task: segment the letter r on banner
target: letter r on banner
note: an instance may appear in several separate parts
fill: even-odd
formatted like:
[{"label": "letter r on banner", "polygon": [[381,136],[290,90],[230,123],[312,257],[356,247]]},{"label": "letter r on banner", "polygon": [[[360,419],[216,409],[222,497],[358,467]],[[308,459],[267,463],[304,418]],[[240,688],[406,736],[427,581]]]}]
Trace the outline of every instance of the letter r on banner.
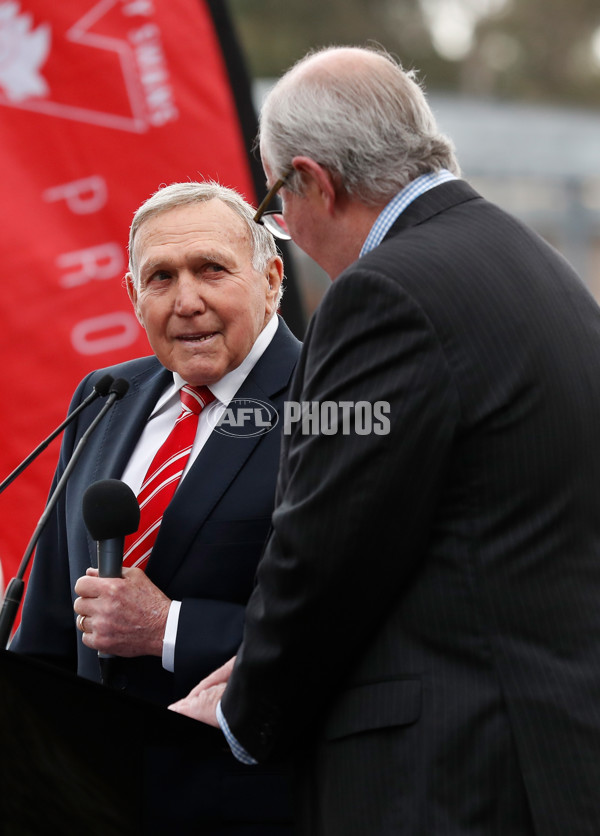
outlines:
[{"label": "letter r on banner", "polygon": [[69,273],[61,278],[60,285],[66,288],[74,287],[95,279],[109,279],[120,275],[124,271],[125,261],[122,247],[114,242],[109,242],[104,244],[89,248],[60,255],[57,260],[57,266],[62,269],[73,267],[79,267],[79,269]]}]

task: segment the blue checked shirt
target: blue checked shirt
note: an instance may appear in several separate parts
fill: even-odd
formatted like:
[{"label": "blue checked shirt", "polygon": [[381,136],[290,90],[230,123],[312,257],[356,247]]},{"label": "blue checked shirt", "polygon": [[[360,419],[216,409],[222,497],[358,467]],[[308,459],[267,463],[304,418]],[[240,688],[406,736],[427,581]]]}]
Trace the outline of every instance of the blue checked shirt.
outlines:
[{"label": "blue checked shirt", "polygon": [[[360,252],[361,257],[380,244],[400,214],[418,197],[441,183],[457,178],[445,168],[438,172],[422,175],[410,183],[397,194],[385,207],[377,218],[366,239]],[[224,716],[219,702],[216,713],[220,727],[236,759],[246,764],[253,765],[257,763],[238,742],[231,732]]]},{"label": "blue checked shirt", "polygon": [[221,729],[233,754],[238,761],[250,765],[256,765],[258,762],[247,753],[245,749],[241,746],[231,732],[221,709],[221,702],[219,701],[216,711],[217,719]]},{"label": "blue checked shirt", "polygon": [[367,237],[360,252],[361,257],[380,244],[399,216],[416,198],[442,183],[457,178],[450,171],[443,169],[438,172],[422,175],[407,185],[386,205],[376,220]]}]

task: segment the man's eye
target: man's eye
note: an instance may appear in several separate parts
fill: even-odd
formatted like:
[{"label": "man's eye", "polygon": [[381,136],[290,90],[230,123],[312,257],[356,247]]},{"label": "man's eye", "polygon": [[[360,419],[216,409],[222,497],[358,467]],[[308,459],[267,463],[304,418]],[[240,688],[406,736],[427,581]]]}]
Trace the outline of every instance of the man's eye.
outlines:
[{"label": "man's eye", "polygon": [[210,263],[205,265],[204,269],[206,273],[212,274],[221,273],[225,272],[225,268],[221,264],[217,263]]},{"label": "man's eye", "polygon": [[169,272],[163,271],[158,271],[150,275],[149,282],[162,282],[167,280],[171,277]]}]

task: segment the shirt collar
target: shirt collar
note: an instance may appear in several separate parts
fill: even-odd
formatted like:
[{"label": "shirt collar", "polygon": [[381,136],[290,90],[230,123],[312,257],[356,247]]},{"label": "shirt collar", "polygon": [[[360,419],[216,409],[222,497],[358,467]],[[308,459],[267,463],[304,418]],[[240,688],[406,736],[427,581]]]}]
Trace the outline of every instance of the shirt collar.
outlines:
[{"label": "shirt collar", "polygon": [[406,186],[387,204],[377,218],[368,235],[360,251],[361,257],[379,245],[400,215],[415,199],[441,183],[456,179],[455,175],[444,168],[437,172],[421,175]]}]

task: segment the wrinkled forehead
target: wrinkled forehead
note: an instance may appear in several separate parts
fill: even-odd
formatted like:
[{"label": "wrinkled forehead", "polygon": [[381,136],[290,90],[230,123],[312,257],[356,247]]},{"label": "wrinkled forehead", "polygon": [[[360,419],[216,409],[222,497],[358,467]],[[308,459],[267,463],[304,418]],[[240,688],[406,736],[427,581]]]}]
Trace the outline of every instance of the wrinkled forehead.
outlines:
[{"label": "wrinkled forehead", "polygon": [[235,251],[241,256],[251,257],[251,240],[247,224],[234,210],[218,199],[170,207],[145,219],[138,228],[134,243],[134,262],[138,267],[150,249],[169,246],[187,248],[193,247],[208,248],[213,252],[221,247]]}]

